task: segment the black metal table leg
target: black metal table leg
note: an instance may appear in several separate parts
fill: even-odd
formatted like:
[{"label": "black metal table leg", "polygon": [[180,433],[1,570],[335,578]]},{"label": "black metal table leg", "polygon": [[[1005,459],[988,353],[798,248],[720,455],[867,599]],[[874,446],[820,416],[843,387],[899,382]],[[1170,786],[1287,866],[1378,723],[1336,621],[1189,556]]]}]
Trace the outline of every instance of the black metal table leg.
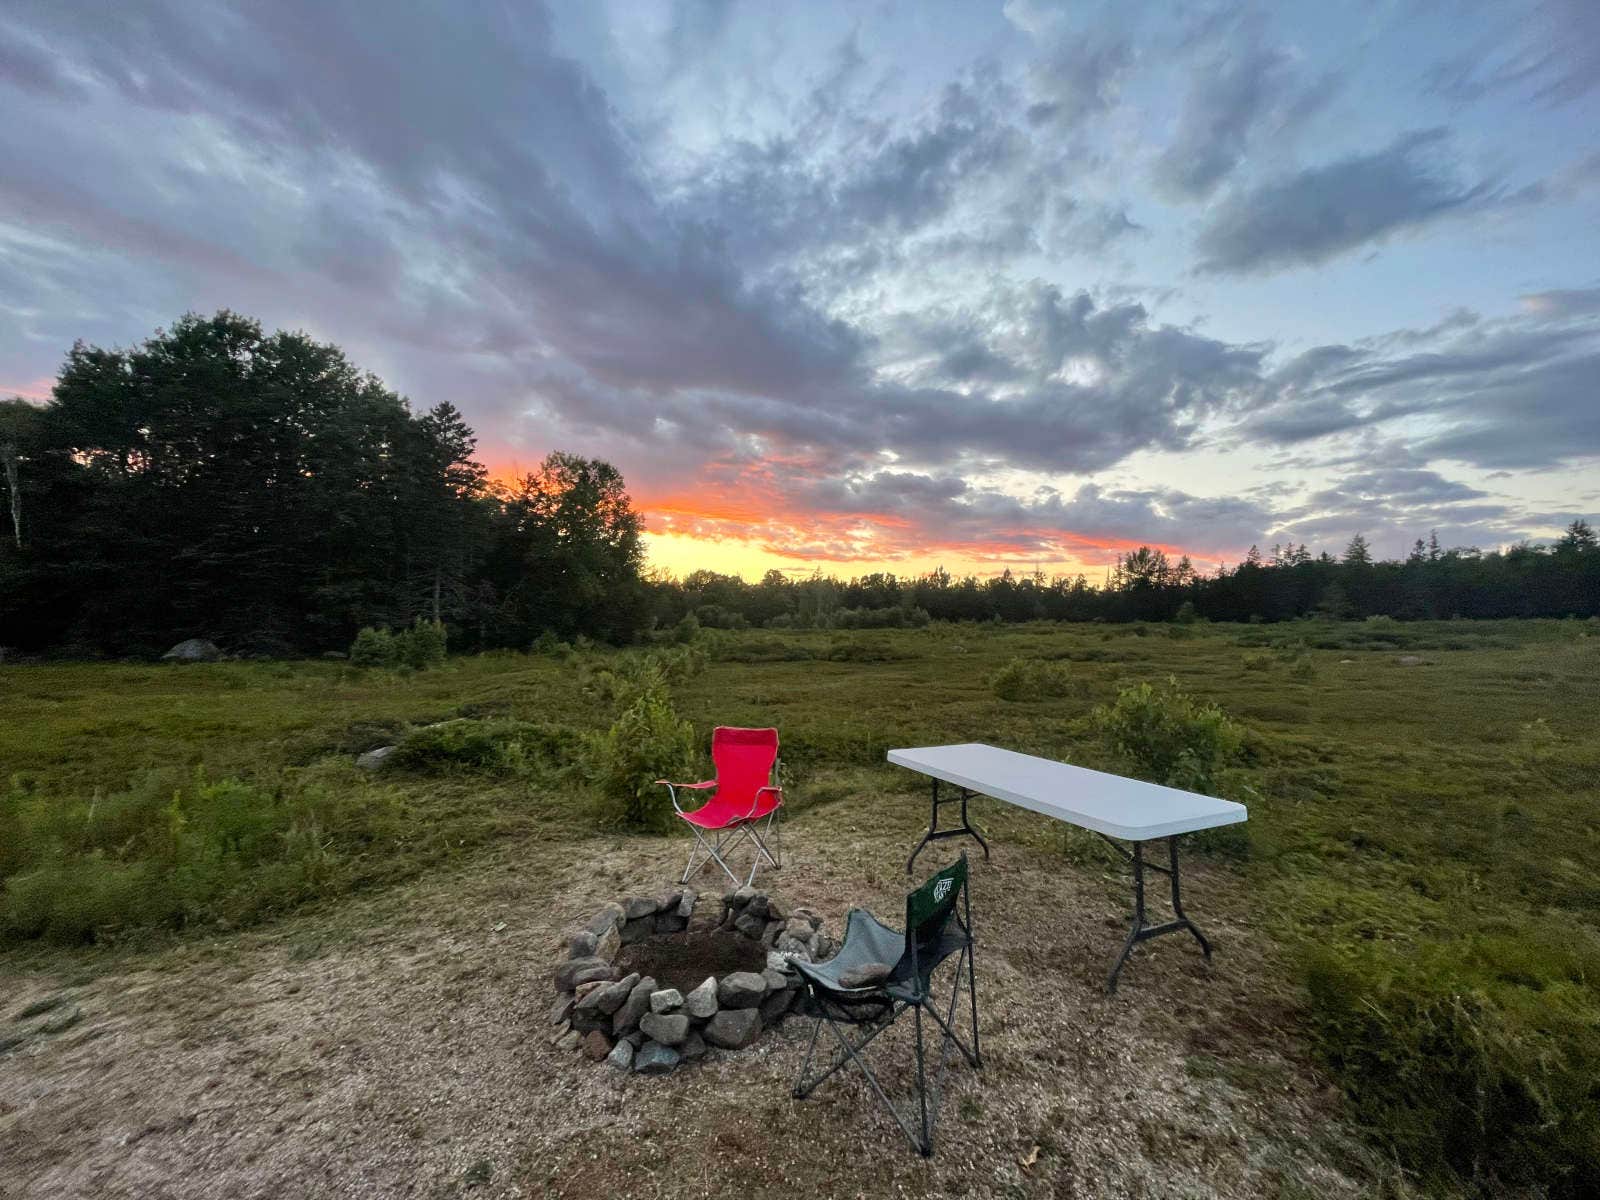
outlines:
[{"label": "black metal table leg", "polygon": [[966,788],[961,788],[961,823],[958,827],[942,830],[938,829],[940,804],[951,802],[939,798],[939,779],[931,778],[931,799],[929,827],[909,857],[906,866],[906,873],[911,875],[916,857],[929,842],[955,837],[970,836],[976,839],[982,847],[986,860],[990,855],[988,843],[971,824],[968,815],[968,802],[972,793]]},{"label": "black metal table leg", "polygon": [[[1120,972],[1138,943],[1170,933],[1187,931],[1197,940],[1207,961],[1211,958],[1212,949],[1208,940],[1194,922],[1187,917],[1182,908],[1177,836],[1168,837],[1169,867],[1163,867],[1145,863],[1142,852],[1143,842],[1134,842],[1131,855],[1115,847],[1129,859],[1133,867],[1135,896],[1135,912],[1128,936],[1107,977],[1107,993],[1115,993]],[[1169,875],[1174,920],[1153,926],[1147,924],[1144,889],[1144,872],[1148,868]]]}]

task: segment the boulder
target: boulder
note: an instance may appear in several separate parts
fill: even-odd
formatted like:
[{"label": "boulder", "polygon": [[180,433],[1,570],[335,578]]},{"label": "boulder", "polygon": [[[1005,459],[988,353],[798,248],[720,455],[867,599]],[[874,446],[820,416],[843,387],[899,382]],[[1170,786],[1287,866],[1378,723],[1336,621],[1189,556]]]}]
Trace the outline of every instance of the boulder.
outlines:
[{"label": "boulder", "polygon": [[614,978],[614,969],[610,962],[600,958],[590,957],[569,959],[555,970],[555,986],[557,991],[573,991],[582,983],[598,980],[609,980]]},{"label": "boulder", "polygon": [[706,1043],[700,1033],[692,1030],[682,1045],[678,1048],[681,1058],[686,1061],[703,1057],[707,1048]]},{"label": "boulder", "polygon": [[675,1049],[656,1042],[648,1042],[634,1055],[633,1068],[636,1073],[651,1075],[663,1075],[671,1072],[679,1063],[681,1054]]},{"label": "boulder", "polygon": [[594,952],[595,956],[610,961],[614,960],[621,945],[621,939],[619,930],[617,926],[613,925],[599,938]]},{"label": "boulder", "polygon": [[777,938],[781,935],[782,927],[781,922],[767,921],[760,938],[762,945],[769,950],[775,946]]},{"label": "boulder", "polygon": [[770,920],[782,922],[788,918],[789,914],[786,906],[775,897],[768,896],[766,916]]},{"label": "boulder", "polygon": [[653,916],[657,910],[656,901],[648,897],[638,896],[629,896],[622,903],[624,918],[628,921],[633,921],[640,918]]},{"label": "boulder", "polygon": [[691,889],[684,889],[676,913],[687,920],[691,917],[698,898],[698,893]]},{"label": "boulder", "polygon": [[785,925],[783,932],[785,936],[803,942],[809,942],[814,932],[814,928],[804,916],[796,915],[789,918]]},{"label": "boulder", "polygon": [[641,1017],[639,1025],[640,1029],[648,1038],[667,1046],[676,1046],[683,1043],[689,1033],[689,1018],[683,1014],[665,1014],[650,1012]]},{"label": "boulder", "polygon": [[766,923],[764,919],[746,911],[734,920],[734,929],[753,940],[759,940],[764,931]]},{"label": "boulder", "polygon": [[766,982],[762,975],[751,972],[732,972],[723,977],[718,985],[717,998],[721,1009],[737,1009],[752,1008],[760,1003],[767,991]]},{"label": "boulder", "polygon": [[627,998],[613,1016],[613,1032],[620,1035],[637,1026],[641,1016],[649,1010],[649,997],[658,988],[654,977],[646,977],[633,987]]},{"label": "boulder", "polygon": [[732,907],[737,907],[741,910],[751,902],[757,894],[756,890],[750,885],[743,885],[724,898]]},{"label": "boulder", "polygon": [[662,989],[651,994],[650,1001],[651,1011],[659,1014],[675,1011],[683,1006],[684,998],[678,989]]},{"label": "boulder", "polygon": [[633,989],[640,982],[640,976],[635,972],[621,980],[602,986],[594,995],[591,1009],[609,1016],[614,1015],[628,999]]},{"label": "boulder", "polygon": [[768,916],[769,898],[766,894],[758,892],[751,897],[745,908],[746,912],[764,919]]},{"label": "boulder", "polygon": [[608,1057],[612,1049],[612,1043],[605,1033],[599,1030],[595,1030],[588,1033],[582,1040],[581,1045],[585,1054],[594,1061],[600,1061]]},{"label": "boulder", "polygon": [[574,998],[569,995],[561,995],[550,1010],[549,1023],[553,1025],[559,1025],[570,1017],[574,1004]]},{"label": "boulder", "polygon": [[397,750],[397,746],[391,745],[373,749],[357,757],[356,766],[361,769],[371,771],[376,771],[382,768],[391,755]]},{"label": "boulder", "polygon": [[635,1047],[628,1040],[622,1040],[617,1042],[607,1057],[607,1062],[615,1069],[621,1072],[627,1072],[632,1070],[635,1051]]},{"label": "boulder", "polygon": [[675,914],[683,894],[682,889],[675,889],[664,893],[657,898],[655,912],[659,914]]},{"label": "boulder", "polygon": [[624,920],[624,911],[621,905],[612,902],[603,908],[591,919],[586,928],[598,937],[603,938],[608,930],[614,929]]},{"label": "boulder", "polygon": [[792,960],[777,950],[768,951],[766,962],[766,969],[792,974],[795,972],[792,964]]},{"label": "boulder", "polygon": [[178,643],[161,656],[163,661],[181,662],[186,663],[219,661],[222,657],[222,652],[215,644],[205,639],[191,638]]},{"label": "boulder", "polygon": [[610,1028],[610,1019],[592,1011],[575,1010],[570,1022],[570,1027],[580,1035],[585,1035],[590,1032],[598,1030],[604,1032]]},{"label": "boulder", "polygon": [[596,957],[599,940],[594,933],[584,930],[571,935],[569,942],[569,958]]},{"label": "boulder", "polygon": [[702,1030],[705,1041],[711,1045],[727,1049],[739,1050],[749,1046],[760,1034],[762,1027],[761,1013],[755,1008],[721,1009]]},{"label": "boulder", "polygon": [[570,1029],[555,1043],[558,1050],[571,1052],[577,1048],[581,1040],[579,1032],[575,1029]]},{"label": "boulder", "polygon": [[703,983],[692,990],[684,1001],[685,1010],[691,1018],[702,1020],[708,1019],[718,1011],[717,984],[715,977],[708,977]]},{"label": "boulder", "polygon": [[796,990],[786,988],[769,994],[759,1006],[759,1013],[764,1025],[769,1026],[776,1024],[789,1010],[797,994]]},{"label": "boulder", "polygon": [[807,961],[812,961],[809,941],[802,941],[785,935],[777,939],[774,948],[779,954]]},{"label": "boulder", "polygon": [[760,972],[766,984],[766,990],[769,995],[777,991],[786,990],[790,985],[790,978],[784,973],[768,968]]},{"label": "boulder", "polygon": [[570,1027],[567,1021],[561,1021],[548,1037],[548,1043],[553,1046],[557,1045],[567,1036],[570,1031]]}]

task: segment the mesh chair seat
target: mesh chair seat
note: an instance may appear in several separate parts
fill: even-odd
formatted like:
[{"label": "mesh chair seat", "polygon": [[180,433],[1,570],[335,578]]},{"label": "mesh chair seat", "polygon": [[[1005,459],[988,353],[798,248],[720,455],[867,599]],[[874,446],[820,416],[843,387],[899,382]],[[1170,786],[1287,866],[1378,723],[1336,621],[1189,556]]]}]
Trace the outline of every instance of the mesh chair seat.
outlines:
[{"label": "mesh chair seat", "polygon": [[[904,1002],[912,1002],[930,993],[930,975],[944,960],[966,948],[970,940],[963,934],[944,931],[936,943],[920,945],[915,967],[903,932],[887,926],[867,910],[855,907],[848,912],[843,943],[834,957],[822,963],[794,962],[803,977],[816,983],[839,1000],[864,999],[879,993]],[[876,964],[890,964],[892,969],[885,979],[865,985],[845,986],[843,976]]]}]

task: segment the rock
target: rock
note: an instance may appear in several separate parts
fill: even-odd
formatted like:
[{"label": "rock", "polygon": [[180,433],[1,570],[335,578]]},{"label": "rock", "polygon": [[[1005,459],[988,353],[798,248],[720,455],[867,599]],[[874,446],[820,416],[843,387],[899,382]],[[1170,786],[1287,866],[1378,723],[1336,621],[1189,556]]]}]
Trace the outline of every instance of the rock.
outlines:
[{"label": "rock", "polygon": [[685,1011],[693,1018],[701,1020],[708,1019],[718,1011],[717,984],[715,977],[708,977],[703,983],[692,990],[684,1001]]},{"label": "rock", "polygon": [[656,901],[648,897],[638,896],[629,896],[622,903],[624,918],[628,921],[633,921],[640,918],[653,916],[657,910]]},{"label": "rock", "polygon": [[814,932],[814,928],[804,916],[796,915],[789,918],[784,927],[784,936],[803,942],[809,942]]},{"label": "rock", "polygon": [[683,893],[681,889],[675,889],[664,893],[657,898],[655,910],[657,914],[675,914]]},{"label": "rock", "polygon": [[654,977],[646,977],[635,985],[622,1005],[615,1013],[613,1019],[613,1032],[619,1035],[637,1026],[641,1016],[649,1010],[649,997],[658,988]]},{"label": "rock", "polygon": [[831,957],[835,947],[831,939],[824,933],[818,931],[813,934],[809,947],[814,962],[821,962]]},{"label": "rock", "polygon": [[394,745],[388,745],[371,750],[357,757],[355,765],[362,770],[375,771],[381,769],[389,758],[398,748]]},{"label": "rock", "polygon": [[593,980],[577,985],[574,990],[575,998],[579,1001],[590,992],[597,989],[605,986],[605,981],[597,980]]},{"label": "rock", "polygon": [[599,942],[598,937],[593,933],[585,930],[571,935],[569,942],[569,958],[595,957]]},{"label": "rock", "polygon": [[574,996],[564,995],[557,999],[550,1012],[549,1024],[558,1025],[568,1020],[574,1006]]},{"label": "rock", "polygon": [[676,913],[687,920],[691,917],[698,898],[698,893],[691,889],[684,889]]},{"label": "rock", "polygon": [[1400,666],[1411,667],[1425,665],[1426,660],[1416,655],[1401,655],[1396,660]]},{"label": "rock", "polygon": [[741,910],[751,902],[757,894],[756,890],[750,885],[743,885],[724,899],[733,906]]},{"label": "rock", "polygon": [[580,1043],[580,1033],[575,1029],[567,1031],[556,1043],[556,1049],[563,1051],[571,1051],[576,1049]]},{"label": "rock", "polygon": [[672,1012],[682,1007],[685,999],[678,989],[663,989],[650,994],[650,1007],[652,1012],[659,1014]]},{"label": "rock", "polygon": [[205,639],[191,638],[177,644],[161,656],[163,661],[169,661],[190,663],[197,662],[214,662],[222,659],[222,652],[215,644]]},{"label": "rock", "polygon": [[813,931],[821,927],[822,919],[812,910],[805,907],[798,907],[791,913],[791,917],[802,917],[807,921]]},{"label": "rock", "polygon": [[734,1009],[751,1008],[758,1004],[766,993],[766,982],[762,975],[751,972],[732,972],[723,977],[718,986],[717,993],[719,1007],[723,1009]]},{"label": "rock", "polygon": [[610,1019],[603,1015],[590,1011],[575,1010],[570,1022],[570,1027],[580,1035],[584,1035],[590,1032],[598,1030],[603,1032],[609,1030],[611,1024]]},{"label": "rock", "polygon": [[770,969],[764,969],[761,974],[766,983],[766,990],[769,995],[774,992],[787,989],[790,985],[789,977],[785,973]]},{"label": "rock", "polygon": [[590,1032],[582,1039],[582,1049],[589,1058],[597,1062],[607,1058],[612,1049],[612,1043],[605,1033],[598,1029]]},{"label": "rock", "polygon": [[683,931],[688,926],[688,919],[680,916],[675,912],[656,915],[653,920],[653,931],[657,934],[669,934]]},{"label": "rock", "polygon": [[620,940],[622,945],[629,945],[647,939],[654,931],[654,915],[628,920],[621,928]]},{"label": "rock", "polygon": [[550,1035],[548,1039],[548,1043],[553,1046],[557,1045],[567,1036],[570,1031],[570,1027],[567,1022],[563,1021],[558,1026]]},{"label": "rock", "polygon": [[739,1008],[720,1010],[703,1029],[703,1038],[711,1045],[727,1049],[743,1049],[752,1043],[761,1032],[762,1020],[759,1010],[755,1008]]},{"label": "rock", "polygon": [[622,1040],[617,1042],[607,1057],[607,1062],[615,1069],[621,1072],[627,1072],[632,1070],[635,1051],[633,1044],[627,1040]]},{"label": "rock", "polygon": [[555,970],[555,986],[557,991],[574,991],[579,984],[596,980],[608,980],[614,977],[614,969],[608,961],[597,957],[587,957],[568,960]]},{"label": "rock", "polygon": [[870,962],[841,972],[839,982],[842,987],[849,988],[869,987],[883,983],[893,970],[892,964],[878,962]]},{"label": "rock", "polygon": [[750,913],[746,912],[736,918],[734,922],[734,928],[752,940],[759,940],[765,928],[765,922],[763,918]]},{"label": "rock", "polygon": [[792,960],[780,952],[775,950],[767,952],[766,969],[774,970],[792,975],[794,971]]},{"label": "rock", "polygon": [[599,939],[595,951],[595,956],[610,961],[614,960],[621,945],[621,939],[618,927],[613,924]]},{"label": "rock", "polygon": [[763,946],[770,950],[775,946],[777,938],[781,935],[782,923],[769,921],[765,926],[760,939]]},{"label": "rock", "polygon": [[633,989],[640,980],[640,976],[635,972],[621,980],[603,986],[590,996],[585,998],[584,1003],[588,1003],[591,1010],[609,1016],[615,1014],[628,999]]},{"label": "rock", "polygon": [[587,926],[588,931],[593,933],[599,938],[603,938],[608,930],[614,929],[624,920],[624,911],[621,905],[612,902],[603,908],[591,919]]},{"label": "rock", "polygon": [[681,1058],[686,1061],[703,1057],[707,1049],[706,1043],[700,1033],[692,1030],[682,1045],[678,1048]]},{"label": "rock", "polygon": [[786,906],[776,898],[769,896],[767,906],[767,919],[782,923],[788,918],[789,914]]},{"label": "rock", "polygon": [[775,944],[775,949],[779,954],[807,961],[812,961],[809,941],[802,941],[785,935],[779,938]]},{"label": "rock", "polygon": [[683,1014],[665,1014],[650,1012],[642,1016],[639,1023],[640,1030],[648,1037],[664,1045],[677,1046],[685,1040],[689,1031],[689,1018]]},{"label": "rock", "polygon": [[789,1010],[797,994],[796,990],[785,988],[768,995],[759,1006],[759,1012],[764,1025],[769,1026],[776,1024]]},{"label": "rock", "polygon": [[635,1073],[650,1075],[663,1075],[671,1072],[679,1063],[681,1054],[675,1049],[656,1042],[648,1042],[635,1053],[633,1065]]},{"label": "rock", "polygon": [[642,1047],[645,1043],[647,1039],[643,1033],[636,1028],[625,1035],[620,1040],[628,1043],[636,1050]]},{"label": "rock", "polygon": [[749,901],[744,910],[748,913],[766,919],[769,905],[769,897],[763,893],[757,892]]}]

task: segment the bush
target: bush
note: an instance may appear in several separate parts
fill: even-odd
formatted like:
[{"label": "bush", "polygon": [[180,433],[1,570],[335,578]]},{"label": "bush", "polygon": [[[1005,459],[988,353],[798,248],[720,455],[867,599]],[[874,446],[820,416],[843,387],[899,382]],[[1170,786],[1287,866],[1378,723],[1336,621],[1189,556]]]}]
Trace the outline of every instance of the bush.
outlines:
[{"label": "bush", "polygon": [[693,731],[689,721],[679,719],[663,685],[645,689],[627,706],[607,732],[591,740],[587,761],[588,775],[602,798],[607,821],[637,831],[664,831],[673,825],[673,812],[666,790],[655,783],[657,779],[685,780],[693,771],[696,757]]},{"label": "bush", "polygon": [[827,661],[850,663],[896,661],[907,656],[886,640],[863,638],[835,640],[827,648],[823,656]]},{"label": "bush", "polygon": [[1531,928],[1402,950],[1380,945],[1341,954],[1319,947],[1307,963],[1313,1033],[1319,1053],[1341,1083],[1357,1115],[1375,1136],[1432,1182],[1451,1183],[1450,1175],[1481,1183],[1490,1181],[1562,1199],[1600,1195],[1600,1008],[1592,984],[1600,975],[1600,952],[1584,939],[1556,940]]},{"label": "bush", "polygon": [[545,726],[521,721],[460,719],[413,730],[399,742],[389,762],[403,769],[442,773],[461,771],[549,778],[557,776],[578,757],[579,734],[565,726]]},{"label": "bush", "polygon": [[404,667],[417,671],[444,663],[446,655],[446,633],[443,624],[423,621],[420,617],[413,626],[396,634],[387,629],[363,628],[358,634],[350,649],[349,660],[354,666],[393,669]]},{"label": "bush", "polygon": [[1184,600],[1175,612],[1173,619],[1177,624],[1193,624],[1201,620],[1194,605],[1191,600]]},{"label": "bush", "polygon": [[397,664],[398,658],[393,636],[388,629],[367,627],[360,630],[350,649],[349,660],[352,665],[362,667],[390,668]]},{"label": "bush", "polygon": [[1121,689],[1113,705],[1096,707],[1093,716],[1096,727],[1114,751],[1130,761],[1138,776],[1153,782],[1203,792],[1213,790],[1216,771],[1238,757],[1243,747],[1243,732],[1217,705],[1199,702],[1181,691],[1170,676],[1165,685],[1158,688],[1147,683]]},{"label": "bush", "polygon": [[1013,658],[990,677],[990,687],[998,698],[1008,701],[1033,701],[1066,696],[1082,690],[1062,662]]}]

